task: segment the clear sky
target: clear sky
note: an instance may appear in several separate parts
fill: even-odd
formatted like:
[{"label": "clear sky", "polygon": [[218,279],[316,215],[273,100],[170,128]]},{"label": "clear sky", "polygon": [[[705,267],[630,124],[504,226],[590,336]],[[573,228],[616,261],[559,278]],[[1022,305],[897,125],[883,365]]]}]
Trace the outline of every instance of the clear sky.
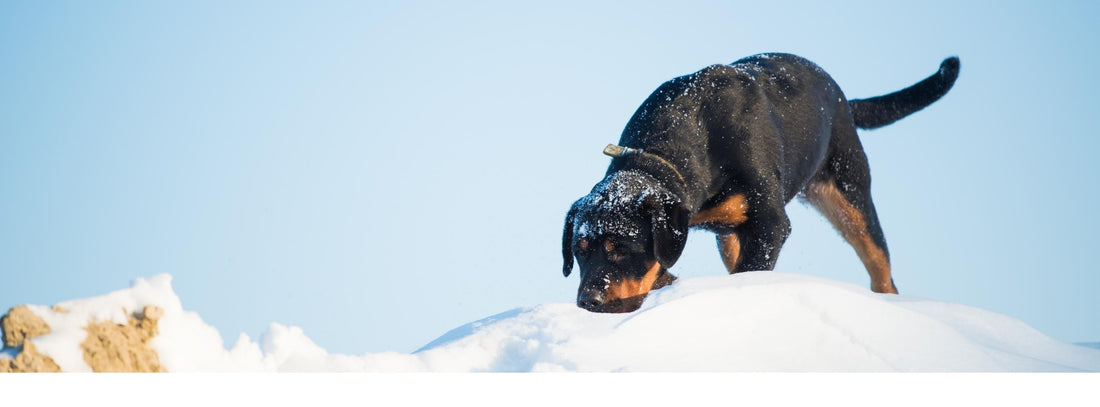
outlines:
[{"label": "clear sky", "polygon": [[[49,304],[124,288],[132,278],[171,272],[185,308],[196,311],[232,342],[241,331],[256,337],[271,321],[297,326],[331,352],[413,351],[455,326],[516,307],[574,300],[578,277],[561,276],[560,233],[566,208],[599,181],[608,163],[601,147],[617,140],[628,118],[648,94],[667,79],[764,51],[790,52],[810,58],[830,73],[851,99],[893,92],[934,73],[943,57],[961,57],[961,78],[942,101],[887,128],[861,133],[874,176],[873,192],[902,294],[966,304],[1013,316],[1065,342],[1100,341],[1100,279],[1095,258],[1100,140],[1100,78],[1100,2],[761,2],[472,2],[56,2],[0,3],[0,308],[23,303]],[[794,229],[776,268],[868,285],[868,278],[854,253],[818,214],[796,202],[788,206]],[[694,231],[674,274],[690,277],[725,273],[710,234]]]}]

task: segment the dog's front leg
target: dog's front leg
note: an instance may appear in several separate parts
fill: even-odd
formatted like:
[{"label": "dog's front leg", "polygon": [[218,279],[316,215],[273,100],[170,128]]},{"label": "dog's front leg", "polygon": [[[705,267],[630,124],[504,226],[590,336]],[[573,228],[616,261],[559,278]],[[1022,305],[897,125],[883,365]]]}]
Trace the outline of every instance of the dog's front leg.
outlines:
[{"label": "dog's front leg", "polygon": [[731,233],[725,234],[720,234],[716,236],[718,247],[723,263],[730,274],[738,273],[738,268],[741,258],[741,243],[736,233]]},{"label": "dog's front leg", "polygon": [[[773,270],[777,261],[780,250],[791,231],[790,221],[786,214],[781,200],[763,200],[753,205],[749,204],[749,213],[746,221],[737,227],[734,237],[739,247],[739,255],[732,273],[748,271]],[[718,239],[722,243],[722,236]]]}]

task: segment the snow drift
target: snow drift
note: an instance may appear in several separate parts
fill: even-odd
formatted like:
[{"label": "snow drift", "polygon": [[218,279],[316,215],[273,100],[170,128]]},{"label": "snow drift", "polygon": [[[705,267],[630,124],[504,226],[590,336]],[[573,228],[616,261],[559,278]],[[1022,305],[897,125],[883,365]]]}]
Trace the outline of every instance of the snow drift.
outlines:
[{"label": "snow drift", "polygon": [[[640,310],[629,314],[594,314],[563,303],[516,309],[456,328],[411,354],[389,352],[358,355],[331,354],[311,341],[301,329],[273,323],[257,342],[243,334],[227,350],[217,330],[203,322],[197,313],[184,310],[167,274],[135,281],[130,288],[98,297],[64,302],[51,307],[30,304],[21,315],[4,319],[6,349],[0,353],[0,370],[27,370],[31,360],[48,361],[63,371],[145,370],[186,371],[765,371],[1100,371],[1100,350],[1058,342],[1016,319],[971,307],[904,296],[874,294],[861,287],[805,275],[774,272],[758,272],[735,275],[685,279],[651,294]],[[106,323],[119,328],[126,340],[93,335],[90,326]],[[126,360],[122,364],[106,365],[89,356],[89,343],[113,346],[90,351]],[[135,362],[143,354],[124,348],[143,346],[155,351],[151,361]]]}]

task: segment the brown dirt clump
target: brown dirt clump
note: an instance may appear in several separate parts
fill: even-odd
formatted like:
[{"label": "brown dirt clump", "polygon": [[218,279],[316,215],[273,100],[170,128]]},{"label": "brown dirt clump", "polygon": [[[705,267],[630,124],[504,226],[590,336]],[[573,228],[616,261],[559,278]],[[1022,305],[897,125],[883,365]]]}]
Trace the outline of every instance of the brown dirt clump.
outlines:
[{"label": "brown dirt clump", "polygon": [[19,305],[14,307],[6,314],[0,318],[0,327],[3,331],[4,347],[20,347],[26,339],[50,333],[50,327],[40,318],[36,315],[25,305]]},{"label": "brown dirt clump", "polygon": [[[89,321],[85,329],[89,333],[81,345],[85,362],[96,372],[162,372],[166,371],[159,361],[159,357],[150,346],[150,342],[158,333],[158,321],[163,315],[163,310],[155,306],[146,306],[142,311],[131,314],[126,324],[120,324],[110,321]],[[0,359],[0,372],[61,372],[60,368],[54,360],[38,352],[28,339],[51,333],[50,327],[24,304],[13,308],[0,319],[0,327],[3,331],[4,347],[17,349],[18,353],[13,359]],[[52,310],[61,314],[68,311],[56,306]]]},{"label": "brown dirt clump", "polygon": [[157,322],[163,314],[163,310],[155,306],[146,306],[143,310],[130,316],[126,325],[118,324],[111,321],[98,322],[90,321],[85,329],[89,334],[81,346],[84,352],[84,361],[96,372],[162,372],[166,371],[159,361],[158,356],[148,343],[158,334]]},{"label": "brown dirt clump", "polygon": [[49,357],[37,352],[33,344],[29,341],[24,343],[21,351],[14,359],[8,360],[0,360],[0,373],[19,372],[61,372],[60,367]]},{"label": "brown dirt clump", "polygon": [[14,359],[0,360],[0,372],[60,372],[60,367],[49,357],[37,352],[33,344],[28,339],[49,333],[51,328],[25,305],[20,305],[13,308],[0,319],[0,328],[3,332],[4,347],[21,349]]}]

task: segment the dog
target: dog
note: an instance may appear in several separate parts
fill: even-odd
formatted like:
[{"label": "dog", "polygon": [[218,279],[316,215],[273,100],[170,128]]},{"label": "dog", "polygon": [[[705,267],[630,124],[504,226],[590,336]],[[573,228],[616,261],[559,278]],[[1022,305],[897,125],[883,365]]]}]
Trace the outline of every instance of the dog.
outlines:
[{"label": "dog", "polygon": [[571,206],[566,215],[562,239],[563,275],[570,276],[575,257],[581,271],[576,305],[593,312],[631,312],[639,308],[649,291],[671,284],[676,278],[669,271],[684,250],[689,228],[715,232],[721,258],[729,274],[774,268],[780,251],[792,228],[784,208],[796,195],[820,211],[855,250],[868,272],[873,292],[896,294],[886,242],[872,201],[870,169],[856,130],[883,127],[930,105],[948,92],[959,74],[960,62],[956,56],[945,59],[936,73],[912,86],[884,96],[848,101],[835,81],[816,64],[792,54],[768,53],[743,58],[728,65],[712,65],[690,75],[675,78],[659,86],[632,115],[617,145],[608,145],[604,153],[613,157],[604,178]]}]

